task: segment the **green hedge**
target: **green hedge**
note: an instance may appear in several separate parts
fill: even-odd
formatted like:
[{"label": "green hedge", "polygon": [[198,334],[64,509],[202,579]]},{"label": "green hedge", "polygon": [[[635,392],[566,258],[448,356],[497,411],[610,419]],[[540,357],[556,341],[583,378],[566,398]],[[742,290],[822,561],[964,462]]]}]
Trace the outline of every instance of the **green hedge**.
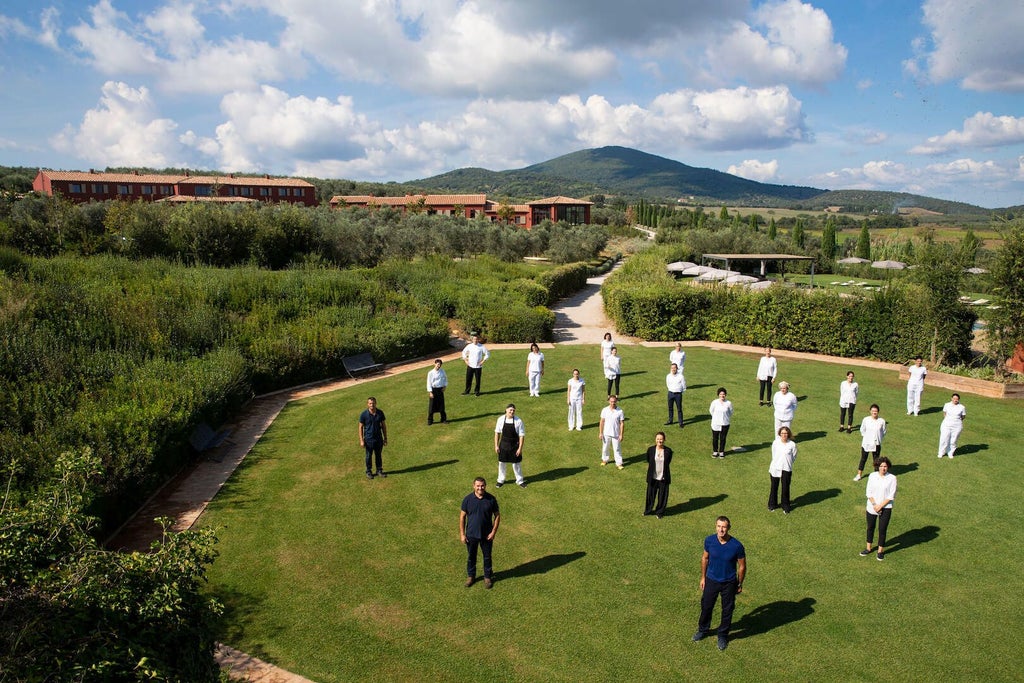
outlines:
[{"label": "green hedge", "polygon": [[[664,260],[651,253],[636,256],[605,283],[602,290],[606,311],[620,333],[657,341],[700,340],[762,346],[848,357],[870,357],[892,362],[905,362],[916,355],[930,355],[934,333],[920,310],[924,294],[917,285],[892,286],[862,297],[843,296],[830,290],[809,291],[777,285],[761,292],[720,286],[698,286],[686,281],[678,282],[664,272]],[[957,312],[957,326],[964,333],[936,340],[937,350],[952,358],[970,358],[970,332],[975,316],[963,306]]]}]

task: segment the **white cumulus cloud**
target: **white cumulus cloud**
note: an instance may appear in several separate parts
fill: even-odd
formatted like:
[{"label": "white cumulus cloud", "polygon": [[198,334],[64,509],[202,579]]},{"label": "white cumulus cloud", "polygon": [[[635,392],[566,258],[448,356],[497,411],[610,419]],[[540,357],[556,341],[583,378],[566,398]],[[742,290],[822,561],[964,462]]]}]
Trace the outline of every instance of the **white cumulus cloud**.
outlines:
[{"label": "white cumulus cloud", "polygon": [[967,147],[978,147],[987,148],[1019,144],[1024,143],[1024,117],[996,116],[988,112],[979,112],[965,120],[961,130],[951,130],[944,134],[930,137],[923,143],[912,148],[911,153],[928,155],[945,153]]},{"label": "white cumulus cloud", "polygon": [[175,133],[177,125],[173,120],[159,117],[147,87],[133,88],[122,82],[107,81],[103,86],[99,106],[86,112],[80,125],[75,127],[68,125],[50,141],[56,150],[73,154],[96,165],[162,167],[179,165],[182,157]]},{"label": "white cumulus cloud", "polygon": [[742,177],[751,180],[762,182],[766,182],[776,177],[778,172],[779,165],[776,159],[768,162],[764,162],[752,159],[748,159],[737,165],[730,165],[727,170],[728,173]]},{"label": "white cumulus cloud", "polygon": [[960,0],[926,0],[923,5],[924,24],[930,31],[929,41],[917,39],[911,44],[916,56],[903,64],[912,75],[923,75],[935,82],[958,80],[965,89],[980,91],[1024,92],[1024,42],[1020,41],[1024,32],[1024,15],[1019,0],[986,0],[982,2],[964,2]]},{"label": "white cumulus cloud", "polygon": [[835,41],[831,20],[824,11],[797,0],[765,3],[755,11],[752,24],[736,22],[729,34],[720,39],[716,37],[707,47],[706,56],[710,71],[723,76],[741,78],[754,85],[768,85],[781,82],[794,81],[808,86],[819,87],[837,78],[844,70],[848,49]]}]

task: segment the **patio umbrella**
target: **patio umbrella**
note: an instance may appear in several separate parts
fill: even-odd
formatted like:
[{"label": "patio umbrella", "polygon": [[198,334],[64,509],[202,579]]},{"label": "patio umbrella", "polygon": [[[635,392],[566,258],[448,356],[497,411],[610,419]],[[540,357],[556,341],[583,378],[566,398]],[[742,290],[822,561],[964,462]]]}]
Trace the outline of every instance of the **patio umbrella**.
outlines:
[{"label": "patio umbrella", "polygon": [[708,266],[698,265],[695,264],[679,272],[683,275],[694,276],[698,276],[710,271],[718,270]]},{"label": "patio umbrella", "polygon": [[839,264],[849,265],[864,264],[870,263],[870,260],[857,257],[845,257],[847,258],[840,259],[836,262]]},{"label": "patio umbrella", "polygon": [[871,268],[894,270],[900,270],[904,269],[908,266],[903,262],[892,260],[882,260],[878,261],[871,262]]},{"label": "patio umbrella", "polygon": [[753,276],[741,274],[732,274],[723,279],[725,283],[732,284],[750,284],[758,281],[758,278]]},{"label": "patio umbrella", "polygon": [[696,281],[701,282],[711,282],[724,280],[731,275],[736,275],[740,274],[733,271],[718,269],[710,269],[696,277]]},{"label": "patio umbrella", "polygon": [[687,269],[697,265],[691,262],[681,261],[671,263],[666,266],[668,272],[681,273]]}]

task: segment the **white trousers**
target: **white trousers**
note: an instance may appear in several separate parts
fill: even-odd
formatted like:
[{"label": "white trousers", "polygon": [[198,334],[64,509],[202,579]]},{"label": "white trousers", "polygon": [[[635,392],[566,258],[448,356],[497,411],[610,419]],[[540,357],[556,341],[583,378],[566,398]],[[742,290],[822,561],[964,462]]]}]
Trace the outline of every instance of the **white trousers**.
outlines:
[{"label": "white trousers", "polygon": [[913,387],[908,385],[907,394],[907,413],[916,415],[919,413],[921,396],[923,391],[923,387]]},{"label": "white trousers", "polygon": [[[521,484],[525,481],[523,476],[521,463],[511,463],[516,483]],[[504,483],[506,476],[506,465],[507,463],[498,461],[498,470],[497,483]]]},{"label": "white trousers", "polygon": [[618,438],[607,436],[603,436],[602,453],[602,462],[609,462],[609,448],[611,448],[613,452],[615,462],[618,466],[623,464],[621,449],[621,442]]},{"label": "white trousers", "polygon": [[528,375],[530,396],[540,396],[540,382],[542,374],[539,372],[529,372]]},{"label": "white trousers", "polygon": [[568,403],[568,427],[570,430],[575,429],[582,429],[583,423],[582,412],[583,400],[575,400]]},{"label": "white trousers", "polygon": [[948,454],[952,458],[958,445],[958,439],[963,427],[962,423],[953,425],[940,425],[940,438],[938,456],[941,457]]}]

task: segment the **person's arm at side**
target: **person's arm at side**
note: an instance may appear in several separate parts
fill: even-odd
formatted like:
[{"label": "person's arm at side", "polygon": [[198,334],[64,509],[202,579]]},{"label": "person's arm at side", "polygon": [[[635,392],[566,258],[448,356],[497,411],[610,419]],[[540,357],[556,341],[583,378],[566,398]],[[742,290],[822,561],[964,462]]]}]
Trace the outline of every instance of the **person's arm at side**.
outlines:
[{"label": "person's arm at side", "polygon": [[542,357],[540,364],[540,374],[543,375],[544,373],[544,368],[545,362],[543,358]]},{"label": "person's arm at side", "polygon": [[701,562],[700,589],[703,590],[705,586],[706,576],[709,560],[709,554],[707,550],[705,550],[702,555]]},{"label": "person's arm at side", "polygon": [[737,571],[737,594],[742,593],[743,583],[746,572],[746,558],[738,558]]},{"label": "person's arm at side", "polygon": [[624,437],[624,418],[619,421],[619,435],[618,439],[621,443]]},{"label": "person's arm at side", "polygon": [[605,419],[603,411],[599,421],[599,427],[598,432],[599,440],[603,442],[604,438],[604,431]]},{"label": "person's arm at side", "polygon": [[461,510],[460,513],[459,528],[460,540],[464,545],[467,541],[465,533],[466,522],[467,518],[467,514],[465,510]]},{"label": "person's arm at side", "polygon": [[522,452],[525,439],[525,435],[519,435],[518,447],[516,453],[516,457],[521,457]]},{"label": "person's arm at side", "polygon": [[495,513],[493,521],[492,530],[490,534],[488,535],[487,540],[492,541],[497,533],[500,523],[500,513]]},{"label": "person's arm at side", "polygon": [[530,367],[530,360],[531,359],[527,358],[525,369],[525,374],[528,378],[529,375]]},{"label": "person's arm at side", "polygon": [[495,453],[499,453],[500,432],[496,430],[494,433],[494,447]]},{"label": "person's arm at side", "polygon": [[387,445],[388,441],[386,419],[381,421],[381,432],[383,440],[383,445]]},{"label": "person's arm at side", "polygon": [[571,395],[572,391],[571,387],[572,386],[567,384],[567,405],[571,405]]},{"label": "person's arm at side", "polygon": [[359,442],[361,447],[365,447],[364,432],[364,426],[361,420],[358,424],[358,432]]}]

